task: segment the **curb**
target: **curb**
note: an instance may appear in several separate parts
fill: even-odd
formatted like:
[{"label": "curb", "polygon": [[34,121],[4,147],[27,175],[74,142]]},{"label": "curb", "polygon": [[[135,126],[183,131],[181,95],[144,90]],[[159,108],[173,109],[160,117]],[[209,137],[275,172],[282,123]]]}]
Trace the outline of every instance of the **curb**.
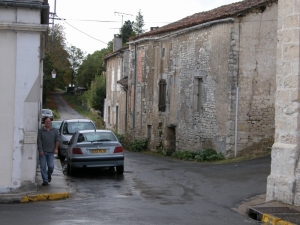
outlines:
[{"label": "curb", "polygon": [[49,200],[56,200],[69,198],[69,192],[63,192],[59,193],[51,193],[53,194],[47,193],[35,195],[31,195],[25,196],[22,197],[20,202],[23,203],[29,202],[33,202]]},{"label": "curb", "polygon": [[250,218],[255,220],[261,222],[266,225],[298,225],[293,223],[292,223],[288,221],[283,220],[280,218],[269,214],[263,213],[255,208],[249,207],[248,211],[248,215]]}]

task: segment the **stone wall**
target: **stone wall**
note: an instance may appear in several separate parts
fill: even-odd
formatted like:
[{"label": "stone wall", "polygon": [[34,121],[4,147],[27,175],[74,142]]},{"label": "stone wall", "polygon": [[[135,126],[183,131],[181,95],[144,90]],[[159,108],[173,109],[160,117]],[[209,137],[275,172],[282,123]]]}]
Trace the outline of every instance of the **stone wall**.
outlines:
[{"label": "stone wall", "polygon": [[241,18],[239,25],[239,91],[239,99],[238,142],[238,149],[243,149],[264,138],[274,137],[275,125],[274,119],[275,117],[275,109],[274,105],[275,101],[276,79],[275,80],[276,68],[276,55],[277,33],[277,3],[273,3],[264,10],[260,9],[251,11],[246,17]]},{"label": "stone wall", "polygon": [[[135,113],[131,111],[129,126],[135,124],[131,129],[130,134],[137,138],[151,137],[149,145],[151,149],[172,149],[193,151],[205,148],[212,148],[225,154],[231,154],[235,146],[235,128],[237,87],[239,86],[238,126],[238,151],[266,137],[273,136],[274,128],[275,56],[276,42],[277,4],[270,4],[266,9],[251,11],[241,17],[224,21],[208,26],[184,32],[161,39],[137,42],[136,51],[134,45],[130,45],[130,60],[131,64],[129,82],[132,86],[130,97],[131,104],[135,103]],[[158,109],[159,99],[159,82],[162,78],[167,82],[166,97],[166,110],[162,112]],[[201,99],[201,107],[197,108],[195,103],[197,87],[194,83],[202,81],[202,89],[199,95]],[[136,93],[134,93],[134,74],[137,74]],[[134,62],[138,63],[135,71]]]},{"label": "stone wall", "polygon": [[119,134],[125,134],[126,130],[127,114],[126,103],[127,105],[127,98],[126,87],[125,89],[118,84],[117,85],[117,81],[127,76],[128,76],[129,70],[128,66],[129,55],[128,50],[124,50],[126,51],[121,51],[121,54],[117,54],[107,59],[106,60],[107,69],[106,72],[106,91],[105,112],[104,119],[106,128],[118,133]]}]

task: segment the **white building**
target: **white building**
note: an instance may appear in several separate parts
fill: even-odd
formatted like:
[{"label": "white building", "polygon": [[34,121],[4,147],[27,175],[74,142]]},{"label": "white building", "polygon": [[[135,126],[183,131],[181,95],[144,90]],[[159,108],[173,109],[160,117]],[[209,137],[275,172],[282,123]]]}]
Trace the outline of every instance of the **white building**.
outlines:
[{"label": "white building", "polygon": [[39,125],[42,100],[43,55],[44,53],[45,31],[48,29],[49,7],[47,0],[22,0],[6,1],[0,0],[0,103],[1,107],[0,118],[0,193],[36,188],[35,180],[37,161],[37,143],[36,138]]}]

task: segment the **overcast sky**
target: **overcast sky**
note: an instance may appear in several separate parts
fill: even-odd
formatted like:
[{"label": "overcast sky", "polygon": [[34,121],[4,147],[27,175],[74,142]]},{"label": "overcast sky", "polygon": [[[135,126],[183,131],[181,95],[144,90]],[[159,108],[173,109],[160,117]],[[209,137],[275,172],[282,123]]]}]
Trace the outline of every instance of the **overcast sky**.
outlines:
[{"label": "overcast sky", "polygon": [[[55,23],[59,23],[65,27],[66,40],[68,45],[73,45],[80,49],[88,54],[92,54],[95,50],[100,50],[107,47],[107,43],[113,39],[114,34],[118,34],[123,20],[123,24],[126,20],[135,21],[138,11],[141,10],[145,24],[144,28],[149,32],[150,27],[163,26],[169,23],[174,22],[188,16],[201,12],[213,9],[217,7],[239,1],[240,0],[186,0],[182,1],[166,0],[131,0],[127,1],[121,0],[71,0],[56,0],[56,15],[63,20],[55,20]],[[54,12],[55,0],[49,0],[50,8],[50,12]]]}]

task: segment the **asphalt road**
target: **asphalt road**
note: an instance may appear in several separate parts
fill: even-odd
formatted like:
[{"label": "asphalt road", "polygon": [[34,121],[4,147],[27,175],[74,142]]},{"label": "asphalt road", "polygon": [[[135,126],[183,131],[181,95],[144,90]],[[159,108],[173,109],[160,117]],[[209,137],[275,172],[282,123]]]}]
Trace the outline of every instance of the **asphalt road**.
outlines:
[{"label": "asphalt road", "polygon": [[218,224],[227,225],[259,224],[244,215],[239,214],[233,210],[242,202],[256,195],[265,193],[266,187],[266,179],[270,171],[270,157],[266,157],[232,164],[218,165],[206,163],[189,162],[125,151],[125,171],[123,176],[117,175],[114,171],[95,169],[89,169],[81,171],[74,177],[67,176],[71,191],[71,198],[65,200],[14,205],[0,205],[0,224],[30,224],[61,225],[73,224],[110,225],[114,224],[143,225],[162,225],[171,224],[178,225],[187,224],[191,225],[195,224],[212,225]]},{"label": "asphalt road", "polygon": [[86,118],[81,115],[76,111],[70,107],[66,101],[62,98],[61,93],[62,92],[53,92],[53,99],[56,104],[57,104],[58,110],[57,110],[60,116],[60,120],[69,119],[75,119]]},{"label": "asphalt road", "polygon": [[[88,169],[80,171],[76,176],[66,176],[66,167],[63,162],[64,173],[70,186],[71,197],[65,200],[38,202],[22,204],[0,205],[0,224],[6,225],[41,225],[67,225],[71,224],[106,225],[183,225],[187,224],[192,225],[233,225],[260,224],[233,210],[238,207],[241,203],[257,195],[265,194],[267,177],[270,173],[270,156],[242,162],[220,165],[209,163],[190,162],[126,151],[125,156],[125,168],[124,175],[118,175],[113,171],[106,169]],[[77,115],[65,105],[66,109],[59,108],[59,113],[65,118]],[[60,107],[62,101],[58,95],[56,101]]]}]

